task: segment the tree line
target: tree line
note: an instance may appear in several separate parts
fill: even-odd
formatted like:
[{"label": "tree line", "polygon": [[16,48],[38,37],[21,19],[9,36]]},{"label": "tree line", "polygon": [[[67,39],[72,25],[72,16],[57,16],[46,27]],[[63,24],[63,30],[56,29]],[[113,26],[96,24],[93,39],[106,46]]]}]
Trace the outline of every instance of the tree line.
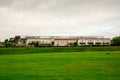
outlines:
[{"label": "tree line", "polygon": [[114,46],[120,46],[120,36],[115,36],[117,37],[113,37],[111,41],[111,45]]},{"label": "tree line", "polygon": [[[15,42],[14,44],[14,39],[12,38],[8,39],[5,39],[4,42],[0,42],[0,47],[16,47]],[[120,36],[115,36],[117,37],[113,37],[111,40],[111,46],[120,46]],[[37,42],[33,42],[29,45],[36,47],[39,47],[39,43]],[[77,43],[73,43],[75,44],[70,44],[76,46],[77,46]]]}]

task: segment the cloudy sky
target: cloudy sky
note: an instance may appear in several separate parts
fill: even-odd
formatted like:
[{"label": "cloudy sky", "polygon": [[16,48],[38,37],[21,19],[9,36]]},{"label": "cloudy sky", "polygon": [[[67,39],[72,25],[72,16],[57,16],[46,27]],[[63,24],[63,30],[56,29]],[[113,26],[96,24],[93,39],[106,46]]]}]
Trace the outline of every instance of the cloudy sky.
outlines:
[{"label": "cloudy sky", "polygon": [[47,35],[54,35],[75,36],[100,36],[111,37],[120,35],[120,0],[0,0],[0,40],[2,40],[6,38],[12,37],[16,35],[30,35],[34,36]]}]

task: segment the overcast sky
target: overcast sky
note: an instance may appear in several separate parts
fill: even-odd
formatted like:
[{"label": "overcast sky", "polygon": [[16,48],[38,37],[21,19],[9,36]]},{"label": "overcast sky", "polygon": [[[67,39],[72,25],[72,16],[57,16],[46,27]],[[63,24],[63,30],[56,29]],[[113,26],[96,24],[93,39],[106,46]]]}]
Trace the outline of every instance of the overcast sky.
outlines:
[{"label": "overcast sky", "polygon": [[6,38],[12,37],[16,35],[32,35],[30,36],[52,35],[77,36],[100,36],[111,37],[120,35],[120,0],[0,0],[0,39],[2,40]]}]

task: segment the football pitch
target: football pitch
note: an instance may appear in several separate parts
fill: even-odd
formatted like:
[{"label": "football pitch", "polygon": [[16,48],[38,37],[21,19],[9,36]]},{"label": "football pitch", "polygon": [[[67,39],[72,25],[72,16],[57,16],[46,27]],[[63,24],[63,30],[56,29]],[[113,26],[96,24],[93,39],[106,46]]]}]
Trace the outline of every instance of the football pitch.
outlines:
[{"label": "football pitch", "polygon": [[16,54],[10,54],[0,55],[0,80],[120,80],[120,51],[90,51],[84,52],[66,52],[42,53],[38,53]]}]

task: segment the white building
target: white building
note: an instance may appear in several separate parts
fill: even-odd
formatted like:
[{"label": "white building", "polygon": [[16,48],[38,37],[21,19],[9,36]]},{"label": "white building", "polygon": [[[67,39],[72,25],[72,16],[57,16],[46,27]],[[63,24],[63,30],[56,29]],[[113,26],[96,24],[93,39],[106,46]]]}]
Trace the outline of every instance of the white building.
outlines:
[{"label": "white building", "polygon": [[16,36],[18,37],[15,37],[15,43],[22,45],[26,45],[27,46],[31,45],[31,43],[35,43],[38,42],[40,46],[75,46],[77,44],[79,46],[94,45],[110,45],[110,38],[99,37],[93,36],[26,36],[23,38],[19,37],[21,36]]},{"label": "white building", "polygon": [[38,44],[42,46],[52,45],[52,37],[50,36],[26,36],[26,44],[27,46],[34,42],[34,43],[36,42],[40,43]]},{"label": "white building", "polygon": [[78,39],[78,46],[91,45],[110,45],[110,38],[106,38],[96,37],[82,37]]}]

